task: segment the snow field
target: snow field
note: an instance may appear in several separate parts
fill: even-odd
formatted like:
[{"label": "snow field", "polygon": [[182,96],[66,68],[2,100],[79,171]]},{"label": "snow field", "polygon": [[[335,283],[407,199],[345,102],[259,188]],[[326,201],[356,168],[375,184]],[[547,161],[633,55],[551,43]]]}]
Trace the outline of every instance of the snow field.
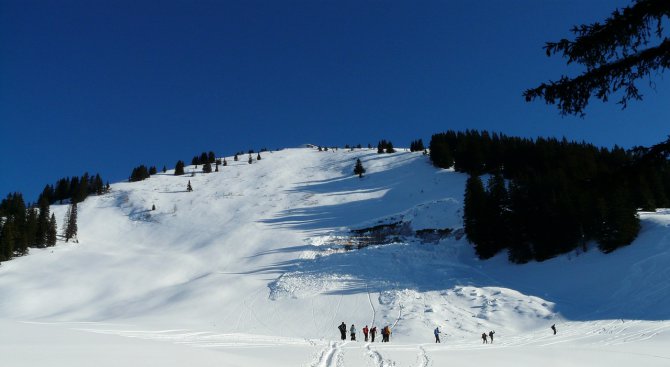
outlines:
[{"label": "snow field", "polygon": [[[271,363],[278,366],[387,366],[476,365],[489,362],[502,366],[539,364],[587,366],[600,365],[624,366],[634,362],[652,366],[668,365],[670,357],[665,347],[670,338],[670,311],[663,305],[670,301],[670,212],[641,213],[642,231],[634,244],[606,256],[594,249],[524,266],[508,264],[504,253],[486,262],[478,261],[466,240],[454,234],[435,243],[421,243],[415,238],[349,251],[345,249],[349,229],[401,221],[413,230],[459,228],[465,175],[448,170],[436,170],[421,153],[376,154],[374,150],[323,152],[302,148],[262,153],[262,160],[249,165],[243,155],[217,173],[203,174],[190,165],[184,177],[161,173],[141,182],[113,184],[110,194],[89,198],[79,206],[79,244],[60,244],[2,264],[0,273],[0,355],[11,355],[8,366],[118,366],[123,365],[164,366],[249,366]],[[364,326],[393,327],[391,343],[364,344],[360,331]],[[357,324],[359,342],[340,342],[337,327],[341,322]],[[367,171],[362,180],[352,174],[355,158],[360,158]],[[480,334],[495,329],[495,344],[482,346]],[[434,345],[432,331],[438,325],[442,331],[442,345]],[[52,206],[57,218],[63,218],[66,206]],[[560,332],[554,337],[548,327],[555,322]],[[195,191],[185,192],[189,179]]]}]

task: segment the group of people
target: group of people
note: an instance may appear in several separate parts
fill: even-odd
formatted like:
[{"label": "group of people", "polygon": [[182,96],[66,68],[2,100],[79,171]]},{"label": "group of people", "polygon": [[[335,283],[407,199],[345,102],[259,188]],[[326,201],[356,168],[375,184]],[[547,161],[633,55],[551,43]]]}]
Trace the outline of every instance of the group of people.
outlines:
[{"label": "group of people", "polygon": [[[373,325],[373,327],[369,329],[367,325],[362,329],[364,336],[365,343],[369,341],[374,342],[377,331],[377,327]],[[391,334],[391,329],[388,325],[381,329],[382,338],[382,342],[388,342]],[[338,327],[341,334],[341,340],[346,340],[347,326],[343,321]],[[353,323],[349,329],[351,341],[356,341],[356,333],[357,329]]]},{"label": "group of people", "polygon": [[483,344],[488,344],[488,338],[490,338],[490,342],[492,345],[493,341],[493,337],[495,333],[495,332],[491,330],[488,334],[488,337],[486,332],[485,331],[482,335]]},{"label": "group of people", "polygon": [[[366,343],[371,338],[370,342],[374,342],[377,329],[374,325],[370,330],[367,325],[362,329]],[[481,336],[483,344],[493,343],[495,331],[491,330],[488,334],[485,331]],[[389,338],[391,334],[391,329],[388,325],[381,329],[382,338],[382,342],[389,342]],[[342,341],[346,340],[347,326],[343,321],[342,323],[338,328],[340,331]],[[441,332],[439,326],[434,329],[435,343],[441,343],[440,336]],[[349,329],[350,333],[351,341],[356,341],[356,329],[353,323]],[[554,335],[556,335],[557,331],[554,323],[551,327],[553,331]]]}]

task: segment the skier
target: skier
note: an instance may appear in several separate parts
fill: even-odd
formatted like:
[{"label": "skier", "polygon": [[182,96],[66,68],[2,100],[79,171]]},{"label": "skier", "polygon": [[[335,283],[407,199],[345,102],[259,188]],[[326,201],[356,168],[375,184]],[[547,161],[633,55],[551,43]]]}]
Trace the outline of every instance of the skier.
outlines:
[{"label": "skier", "polygon": [[356,334],[355,336],[356,330],[354,324],[352,324],[350,330],[351,337],[351,341],[356,341]]},{"label": "skier", "polygon": [[434,329],[434,333],[436,341],[434,342],[438,343],[441,343],[439,336],[440,332],[439,327],[437,327]]},{"label": "skier", "polygon": [[483,333],[482,336],[483,344],[488,344],[487,338],[487,334],[485,333]]},{"label": "skier", "polygon": [[374,326],[370,329],[371,342],[373,342],[375,341],[375,337],[377,330],[376,326],[372,325]]},{"label": "skier", "polygon": [[493,343],[493,336],[495,333],[494,331],[490,331],[488,335],[489,335],[491,344]]},{"label": "skier", "polygon": [[368,340],[368,336],[369,330],[367,325],[363,328],[364,338],[365,342],[369,341]]},{"label": "skier", "polygon": [[556,335],[557,331],[554,323],[551,327],[551,328],[553,331],[554,335]]},{"label": "skier", "polygon": [[347,328],[344,322],[342,322],[342,324],[337,328],[339,329],[341,334],[341,338],[343,341],[346,340],[346,332]]}]

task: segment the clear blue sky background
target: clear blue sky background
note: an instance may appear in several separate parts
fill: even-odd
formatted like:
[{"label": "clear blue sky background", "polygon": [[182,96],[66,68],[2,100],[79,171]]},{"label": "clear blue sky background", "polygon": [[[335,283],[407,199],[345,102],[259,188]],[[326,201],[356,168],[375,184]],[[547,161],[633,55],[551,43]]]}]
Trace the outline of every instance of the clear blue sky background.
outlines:
[{"label": "clear blue sky background", "polygon": [[34,201],[44,186],[62,177],[97,172],[111,182],[127,179],[133,167],[141,164],[172,168],[177,160],[189,161],[194,155],[211,150],[226,156],[240,150],[297,146],[304,143],[327,145],[366,144],[389,138],[396,146],[408,146],[411,140],[422,138],[427,144],[432,134],[446,130],[483,129],[527,137],[552,136],[587,141],[603,147],[649,145],[665,140],[670,132],[670,74],[655,76],[656,92],[641,82],[645,99],[622,111],[618,104],[592,101],[585,118],[561,117],[554,106],[523,101],[521,91],[564,74],[574,75],[578,71],[558,57],[547,58],[542,49],[544,42],[569,37],[571,26],[604,19],[614,8],[630,4],[625,0],[340,1],[241,1],[145,1],[72,1],[0,0],[0,195],[19,190],[28,201]]}]

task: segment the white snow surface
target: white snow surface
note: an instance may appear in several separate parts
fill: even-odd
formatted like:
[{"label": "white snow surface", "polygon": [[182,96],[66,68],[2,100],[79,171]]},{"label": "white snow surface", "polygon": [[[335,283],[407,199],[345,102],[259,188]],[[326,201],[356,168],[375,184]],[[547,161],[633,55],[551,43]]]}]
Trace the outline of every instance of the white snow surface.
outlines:
[{"label": "white snow surface", "polygon": [[[79,205],[79,243],[62,243],[1,264],[0,271],[0,366],[276,366],[436,366],[440,365],[555,366],[670,366],[670,210],[640,214],[643,229],[635,243],[606,256],[593,248],[528,265],[508,264],[505,253],[485,262],[476,259],[470,244],[459,234],[465,175],[432,167],[427,157],[419,153],[376,154],[376,150],[344,150],[321,152],[309,147],[261,153],[262,159],[250,165],[243,156],[238,163],[226,156],[228,166],[207,175],[190,165],[184,177],[162,172],[142,182],[113,184],[110,194],[89,197]],[[400,221],[413,230],[452,228],[453,234],[436,242],[424,243],[410,236],[393,243],[346,251],[349,230]],[[364,325],[392,326],[391,343],[365,343],[361,331]],[[358,327],[358,341],[340,341],[337,326],[342,322]],[[360,158],[367,171],[362,180],[352,173],[356,157]],[[481,334],[495,329],[495,343],[482,345]],[[440,326],[442,343],[434,344],[433,329]],[[51,206],[61,221],[67,206]],[[185,191],[189,179],[195,191]],[[557,336],[548,328],[556,323]]]}]

